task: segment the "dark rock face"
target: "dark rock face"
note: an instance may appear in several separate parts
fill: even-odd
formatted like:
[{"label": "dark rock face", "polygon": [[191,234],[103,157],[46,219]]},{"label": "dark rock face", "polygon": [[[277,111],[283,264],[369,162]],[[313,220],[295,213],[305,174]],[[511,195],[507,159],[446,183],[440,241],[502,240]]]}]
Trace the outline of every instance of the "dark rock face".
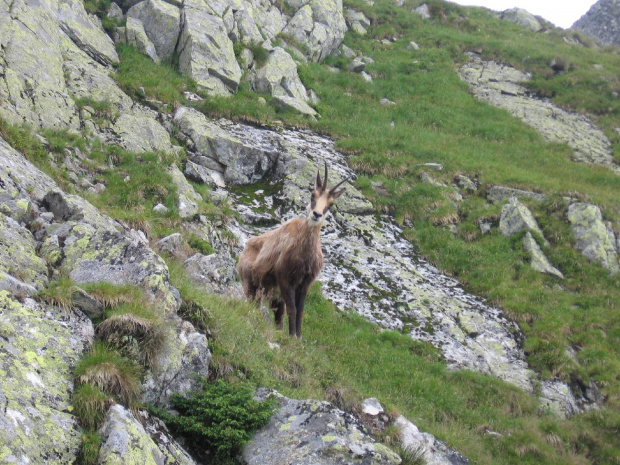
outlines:
[{"label": "dark rock face", "polygon": [[581,31],[605,45],[620,45],[620,0],[600,0],[594,4],[586,14],[573,24],[572,28]]}]

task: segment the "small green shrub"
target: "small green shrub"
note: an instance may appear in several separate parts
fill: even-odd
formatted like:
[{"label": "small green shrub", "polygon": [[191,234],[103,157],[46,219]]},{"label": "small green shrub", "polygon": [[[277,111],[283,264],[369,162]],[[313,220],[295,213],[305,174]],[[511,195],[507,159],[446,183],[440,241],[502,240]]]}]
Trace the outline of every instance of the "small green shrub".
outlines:
[{"label": "small green shrub", "polygon": [[188,241],[188,244],[195,250],[199,252],[204,255],[208,255],[212,254],[216,252],[214,248],[205,240],[199,237],[195,236],[191,236]]},{"label": "small green shrub", "polygon": [[203,390],[199,392],[192,392],[188,398],[175,394],[171,398],[172,407],[180,414],[178,416],[161,409],[151,408],[154,413],[163,419],[169,428],[176,433],[188,437],[190,443],[205,445],[214,453],[217,459],[224,460],[231,457],[240,450],[251,437],[253,432],[267,423],[273,412],[275,401],[271,399],[261,402],[254,400],[252,387],[246,384],[231,384],[219,379],[216,383],[210,384],[204,381]]},{"label": "small green shrub", "polygon": [[73,308],[73,297],[72,299],[74,283],[66,276],[54,281],[50,282],[46,288],[37,293],[37,298],[45,302],[50,305],[56,306],[62,309],[67,310]]},{"label": "small green shrub", "polygon": [[90,430],[84,432],[82,435],[82,443],[77,463],[80,465],[94,465],[98,464],[98,455],[102,437],[95,431]]}]

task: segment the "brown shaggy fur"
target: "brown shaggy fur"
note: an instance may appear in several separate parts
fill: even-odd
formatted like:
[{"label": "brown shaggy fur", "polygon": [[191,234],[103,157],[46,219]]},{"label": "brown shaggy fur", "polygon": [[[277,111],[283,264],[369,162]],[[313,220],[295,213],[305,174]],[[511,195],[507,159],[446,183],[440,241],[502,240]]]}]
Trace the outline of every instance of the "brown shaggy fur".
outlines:
[{"label": "brown shaggy fur", "polygon": [[289,221],[276,229],[249,240],[239,259],[237,268],[243,283],[244,292],[249,301],[257,298],[268,297],[275,316],[275,323],[278,328],[282,328],[285,309],[289,320],[289,335],[301,338],[302,321],[305,301],[309,287],[319,274],[323,266],[323,255],[320,242],[320,231],[324,217],[336,198],[343,194],[344,190],[335,191],[344,181],[327,191],[327,167],[325,167],[324,183],[317,172],[316,187],[312,195],[306,219],[297,218]]}]

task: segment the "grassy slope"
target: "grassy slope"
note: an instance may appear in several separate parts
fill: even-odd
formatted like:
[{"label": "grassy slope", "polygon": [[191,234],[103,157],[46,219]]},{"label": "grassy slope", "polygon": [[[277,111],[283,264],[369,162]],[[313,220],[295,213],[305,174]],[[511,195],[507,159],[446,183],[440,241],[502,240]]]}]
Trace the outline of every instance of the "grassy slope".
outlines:
[{"label": "grassy slope", "polygon": [[[375,396],[395,413],[403,413],[425,430],[434,433],[476,463],[619,463],[620,403],[619,323],[620,281],[571,250],[571,233],[564,219],[563,191],[576,191],[604,207],[608,219],[618,221],[618,178],[603,169],[570,163],[568,147],[544,143],[540,135],[504,112],[474,100],[453,69],[465,59],[461,52],[477,48],[490,58],[498,58],[534,73],[533,88],[567,106],[597,113],[599,123],[616,143],[618,138],[612,128],[620,126],[617,97],[620,62],[616,54],[567,45],[554,33],[533,35],[480,10],[432,1],[435,20],[429,23],[387,1],[377,1],[372,9],[362,2],[353,5],[364,10],[374,23],[366,38],[349,33],[344,42],[376,60],[368,69],[375,81],[370,85],[349,72],[334,73],[314,63],[300,68],[301,78],[321,96],[321,120],[316,123],[260,103],[245,82],[234,99],[207,99],[199,108],[208,114],[270,123],[278,119],[292,125],[306,125],[337,138],[340,149],[352,154],[351,163],[360,173],[358,184],[381,211],[392,212],[399,221],[411,220],[408,235],[431,261],[458,278],[471,290],[486,296],[523,327],[529,363],[545,376],[585,382],[594,377],[609,398],[606,409],[563,421],[538,410],[536,399],[496,379],[469,372],[449,372],[436,350],[394,332],[382,332],[357,316],[338,312],[314,289],[308,300],[304,343],[291,340],[268,325],[253,306],[202,294],[188,283],[179,264],[170,262],[173,281],[185,298],[188,317],[213,333],[214,370],[230,379],[247,378],[258,385],[274,387],[291,396],[326,398],[351,409],[362,397]],[[472,195],[456,208],[444,191],[418,181],[419,162],[443,162],[445,182],[458,172],[478,177],[480,181],[535,189],[552,196],[546,204],[531,204],[551,245],[545,253],[568,277],[563,282],[531,271],[519,237],[508,240],[494,233],[479,238],[475,222],[481,218],[496,218],[500,208],[487,206],[481,194]],[[147,202],[168,201],[173,188],[163,175],[157,192],[143,191],[137,186],[113,187],[117,174],[111,170],[101,173],[110,193],[92,200],[108,213],[160,236],[179,229],[180,221],[173,209],[169,218],[159,219],[134,203],[136,196]],[[194,85],[166,66],[156,65],[130,49],[121,46],[118,82],[135,98],[154,98],[172,106],[184,100],[181,91]],[[131,167],[132,155],[95,147],[88,150],[96,164],[111,159],[127,175]],[[568,57],[575,69],[560,75],[549,74],[545,63],[554,56]],[[437,225],[456,217],[460,219],[457,238]],[[11,141],[36,159],[44,151],[20,143],[21,132]],[[170,161],[143,155],[140,163],[162,167]],[[374,191],[370,181],[382,181],[388,193]],[[418,52],[404,49],[411,39],[422,45]],[[374,39],[398,36],[396,43],[384,45]],[[221,216],[219,208],[205,204],[202,211]],[[386,107],[377,104],[385,96],[398,104]],[[566,355],[566,346],[577,350],[577,361]],[[347,67],[340,59],[329,58],[328,65]],[[277,341],[282,349],[271,350],[266,342]],[[487,430],[498,431],[503,437],[486,435]],[[603,71],[591,67],[602,63]],[[5,136],[12,130],[2,127]]]}]

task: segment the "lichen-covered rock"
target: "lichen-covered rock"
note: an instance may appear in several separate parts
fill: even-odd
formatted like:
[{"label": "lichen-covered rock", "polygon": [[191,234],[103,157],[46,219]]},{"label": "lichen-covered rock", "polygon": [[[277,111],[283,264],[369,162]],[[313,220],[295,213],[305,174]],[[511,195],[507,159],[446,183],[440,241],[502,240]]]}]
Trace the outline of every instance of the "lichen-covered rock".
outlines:
[{"label": "lichen-covered rock", "polygon": [[160,251],[169,253],[170,254],[174,254],[178,252],[181,248],[184,242],[183,237],[180,233],[174,233],[161,239],[157,243],[157,247]]},{"label": "lichen-covered rock", "polygon": [[342,0],[312,0],[297,10],[282,32],[292,35],[297,41],[305,45],[308,51],[307,55],[310,60],[320,62],[341,44],[347,29],[343,13]]},{"label": "lichen-covered rock", "polygon": [[571,224],[575,241],[575,248],[590,260],[600,263],[605,268],[609,270],[613,273],[620,271],[620,266],[618,256],[618,250],[615,235],[612,229],[603,220],[602,212],[598,206],[590,204],[580,203],[574,203],[569,206],[567,213],[568,220]]},{"label": "lichen-covered rock", "polygon": [[299,400],[289,399],[269,390],[258,390],[257,397],[262,400],[272,393],[278,398],[278,410],[272,417],[269,424],[256,433],[248,445],[244,448],[242,456],[243,463],[247,465],[278,465],[283,463],[301,465],[365,464],[370,465],[389,465],[401,463],[400,457],[388,447],[375,441],[367,427],[358,419],[326,402],[314,400]]},{"label": "lichen-covered rock", "polygon": [[529,13],[527,10],[519,8],[514,8],[503,11],[500,15],[500,18],[509,21],[518,25],[526,29],[531,31],[536,32],[540,31],[543,27],[533,14]]},{"label": "lichen-covered rock", "polygon": [[345,11],[345,19],[348,27],[358,34],[362,35],[366,34],[367,30],[370,26],[370,20],[361,12],[350,8]]},{"label": "lichen-covered rock", "polygon": [[[279,156],[277,148],[265,147],[260,140],[243,140],[223,130],[196,110],[182,107],[177,110],[174,116],[174,121],[183,135],[188,138],[191,148],[200,156],[213,161],[216,166],[223,166],[223,176],[226,183],[237,185],[241,185],[259,181],[272,170]],[[204,166],[207,160],[200,161],[192,155],[191,160]]]},{"label": "lichen-covered rock", "polygon": [[609,139],[588,117],[577,113],[571,113],[549,102],[531,97],[529,89],[521,84],[531,80],[531,76],[507,65],[491,61],[483,61],[479,55],[469,53],[470,62],[462,66],[459,71],[461,78],[472,86],[472,91],[477,98],[504,109],[534,128],[549,142],[567,143],[574,151],[573,160],[580,162],[603,165],[620,174],[620,168],[614,160]]},{"label": "lichen-covered rock", "polygon": [[121,139],[121,144],[129,151],[137,153],[149,151],[162,151],[171,153],[175,151],[170,141],[170,135],[161,124],[148,114],[137,114],[124,113],[116,121],[113,127],[113,131]]},{"label": "lichen-covered rock", "polygon": [[224,252],[210,254],[206,256],[199,253],[195,254],[183,263],[191,279],[202,288],[211,293],[215,293],[225,295],[236,295],[241,297],[241,290],[240,286],[237,282],[236,261]]},{"label": "lichen-covered rock", "polygon": [[102,440],[98,458],[98,463],[102,465],[108,465],[140,463],[146,465],[163,465],[167,463],[163,454],[145,430],[142,424],[126,409],[122,406],[117,404],[112,406],[107,412],[104,423],[99,431]]},{"label": "lichen-covered rock", "polygon": [[179,215],[183,218],[190,218],[197,214],[202,197],[196,192],[176,165],[172,165],[168,170],[173,182],[177,187],[178,207]]},{"label": "lichen-covered rock", "polygon": [[168,408],[171,395],[175,393],[183,394],[192,391],[199,391],[202,386],[200,379],[208,376],[211,354],[206,336],[197,332],[192,324],[182,320],[175,314],[167,316],[166,325],[168,332],[165,344],[153,364],[152,371],[144,383],[145,391],[142,401],[164,408]]},{"label": "lichen-covered rock", "polygon": [[528,231],[523,239],[524,249],[531,254],[531,267],[540,272],[550,274],[560,278],[564,278],[563,274],[549,262],[549,261],[530,232]]},{"label": "lichen-covered rock", "polygon": [[179,54],[179,68],[181,72],[186,73],[195,80],[197,84],[213,95],[227,95],[237,90],[241,76],[241,70],[235,58],[232,41],[228,38],[228,32],[222,19],[214,14],[212,9],[205,4],[197,1],[185,1],[181,15],[181,32],[177,49]]},{"label": "lichen-covered rock", "polygon": [[400,433],[400,439],[402,447],[406,450],[410,450],[417,453],[424,461],[423,463],[427,465],[467,465],[470,463],[468,459],[450,448],[443,442],[437,439],[433,435],[424,432],[420,432],[416,425],[401,415],[395,420],[394,424],[398,429]]},{"label": "lichen-covered rock", "polygon": [[525,229],[535,231],[542,235],[542,233],[534,217],[528,208],[522,204],[515,198],[511,198],[509,202],[502,208],[499,227],[501,234],[508,237]]},{"label": "lichen-covered rock", "polygon": [[119,59],[112,41],[102,28],[100,23],[95,16],[87,14],[83,2],[79,0],[59,0],[58,7],[57,19],[61,29],[68,35],[77,46],[98,62],[107,65],[117,63]]},{"label": "lichen-covered rock", "polygon": [[573,24],[572,29],[576,29],[584,33],[605,45],[620,45],[620,13],[617,0],[598,0],[582,17]]},{"label": "lichen-covered rock", "polygon": [[312,117],[317,115],[317,113],[312,107],[302,100],[287,96],[283,95],[273,96],[273,102],[278,106],[282,108],[286,108],[291,109]]},{"label": "lichen-covered rock", "polygon": [[258,70],[252,80],[252,86],[255,91],[266,93],[275,96],[284,96],[293,98],[302,101],[306,101],[308,97],[306,89],[301,82],[297,73],[297,66],[292,58],[282,47],[277,47],[270,51],[268,58],[264,65]]},{"label": "lichen-covered rock", "polygon": [[0,346],[0,419],[0,461],[7,464],[48,463],[74,463],[79,450],[81,441],[77,419],[70,412],[73,390],[72,369],[94,336],[94,330],[89,320],[82,314],[40,304],[28,298],[19,302],[6,291],[0,291],[0,332],[3,336],[3,342]]},{"label": "lichen-covered rock", "polygon": [[169,3],[162,0],[147,0],[139,3],[130,8],[127,13],[128,18],[133,17],[139,19],[143,25],[146,34],[156,49],[157,56],[161,59],[169,58],[173,55],[180,33],[180,20],[181,14],[179,8]]},{"label": "lichen-covered rock", "polygon": [[150,57],[153,61],[158,62],[160,61],[155,46],[151,41],[147,35],[142,22],[140,19],[133,17],[128,17],[126,23],[124,30],[125,32],[125,39],[123,42],[135,48],[139,51]]},{"label": "lichen-covered rock", "polygon": [[513,197],[518,199],[523,198],[530,198],[539,201],[545,201],[548,197],[534,192],[497,185],[498,186],[492,186],[486,189],[486,196],[489,201],[495,205]]}]

